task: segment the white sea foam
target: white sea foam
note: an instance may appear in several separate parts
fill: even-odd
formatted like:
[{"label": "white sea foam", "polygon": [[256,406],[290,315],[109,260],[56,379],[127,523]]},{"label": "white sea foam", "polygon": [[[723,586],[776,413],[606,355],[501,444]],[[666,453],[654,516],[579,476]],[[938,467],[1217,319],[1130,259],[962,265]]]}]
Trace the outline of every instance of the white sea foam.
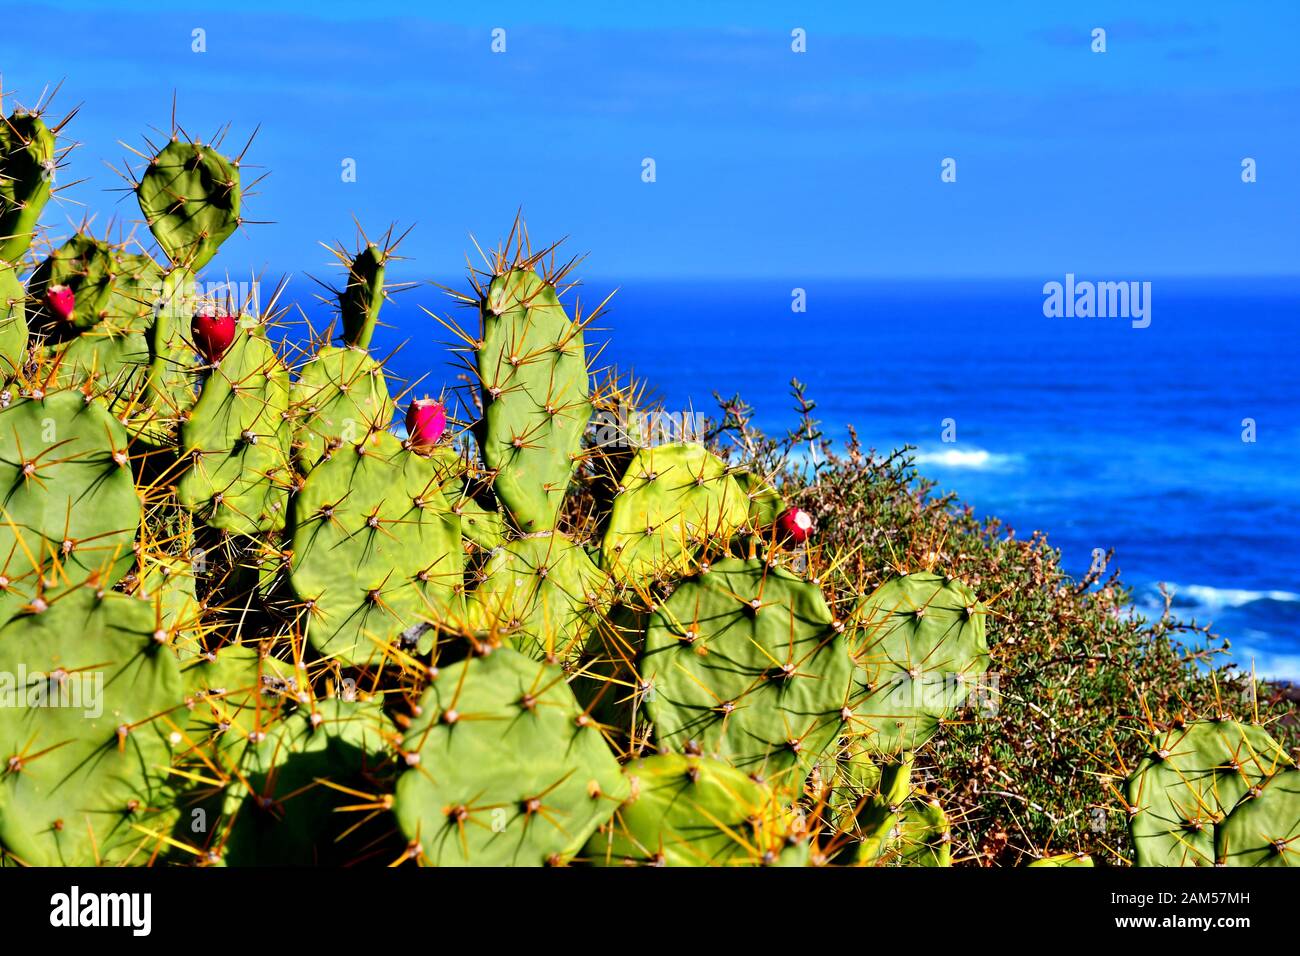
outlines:
[{"label": "white sea foam", "polygon": [[1235,608],[1263,600],[1283,602],[1300,602],[1300,594],[1288,591],[1272,590],[1268,591],[1211,587],[1203,585],[1187,585],[1169,584],[1168,588],[1175,596],[1176,603],[1182,604],[1191,603],[1211,610],[1222,608]]},{"label": "white sea foam", "polygon": [[1014,466],[1019,461],[1018,456],[993,453],[983,449],[966,449],[948,448],[935,450],[918,450],[915,454],[915,460],[918,465],[930,465],[943,468],[985,471],[1005,470]]},{"label": "white sea foam", "polygon": [[[1258,678],[1265,679],[1300,682],[1300,654],[1290,653],[1275,653],[1242,643],[1237,643],[1232,649],[1232,657],[1237,663],[1240,670],[1249,673],[1252,669]],[[1268,640],[1266,635],[1261,639]]]}]

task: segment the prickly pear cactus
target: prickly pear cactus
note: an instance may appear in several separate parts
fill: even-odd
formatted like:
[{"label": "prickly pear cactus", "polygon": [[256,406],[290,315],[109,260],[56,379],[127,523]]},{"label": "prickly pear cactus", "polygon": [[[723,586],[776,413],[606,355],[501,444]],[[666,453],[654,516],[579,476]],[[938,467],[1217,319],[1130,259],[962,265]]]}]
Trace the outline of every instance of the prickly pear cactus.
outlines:
[{"label": "prickly pear cactus", "polygon": [[259,327],[241,328],[222,361],[209,372],[197,402],[180,430],[181,458],[189,463],[177,486],[179,502],[212,527],[248,535],[283,527],[291,475],[288,422],[289,396],[288,374]]},{"label": "prickly pear cactus", "polygon": [[361,349],[369,348],[384,296],[384,282],[387,258],[387,252],[374,243],[367,243],[349,263],[347,284],[339,294],[339,304],[345,341],[351,345]]},{"label": "prickly pear cactus", "polygon": [[322,349],[301,369],[292,389],[292,406],[296,424],[294,436],[295,455],[301,470],[308,471],[329,451],[345,443],[355,444],[372,431],[387,430],[395,410],[381,367],[365,350],[352,347],[327,347]]},{"label": "prickly pear cactus", "polygon": [[771,529],[787,506],[785,501],[769,482],[760,476],[745,472],[734,475],[738,486],[747,501],[748,515],[748,527],[751,531],[761,534]]},{"label": "prickly pear cactus", "polygon": [[394,731],[376,702],[350,702],[328,699],[298,709],[245,742],[230,765],[231,779],[225,796],[223,817],[206,849],[218,851],[223,863],[233,866],[284,865],[337,865],[357,860],[370,849],[377,835],[393,831],[394,820],[378,806],[368,815],[347,811],[365,800],[358,797],[367,789],[373,790],[387,762],[387,739]]},{"label": "prickly pear cactus", "polygon": [[986,608],[965,583],[926,571],[889,580],[869,596],[858,611],[854,641],[855,655],[865,676],[861,694],[855,698],[855,724],[878,753],[894,754],[918,747],[934,734],[943,720],[952,716],[969,694],[973,680],[988,669],[988,649],[985,628]]},{"label": "prickly pear cactus", "polygon": [[307,703],[297,695],[305,692],[307,684],[291,665],[264,655],[256,645],[231,644],[214,651],[206,651],[183,660],[181,665],[184,691],[184,710],[178,711],[174,720],[181,739],[174,742],[174,753],[180,758],[190,757],[209,744],[216,744],[219,753],[242,748],[245,741],[255,740],[274,724],[285,702]]},{"label": "prickly pear cactus", "polygon": [[0,266],[0,374],[8,375],[20,368],[23,362],[28,340],[29,330],[26,316],[25,291],[12,266]]},{"label": "prickly pear cactus", "polygon": [[700,444],[677,443],[640,449],[631,460],[617,491],[602,542],[602,566],[618,581],[641,587],[658,575],[676,576],[689,571],[695,556],[706,543],[727,540],[748,518],[748,501],[724,463]]},{"label": "prickly pear cactus", "polygon": [[1215,859],[1221,865],[1240,866],[1300,867],[1300,770],[1287,769],[1272,774],[1246,792],[1225,819],[1215,829]]},{"label": "prickly pear cactus", "polygon": [[430,461],[404,449],[394,435],[378,432],[353,445],[344,445],[313,469],[292,502],[290,583],[304,607],[308,639],[317,650],[350,663],[383,660],[386,647],[411,625],[424,621],[460,620],[464,556],[460,543],[459,519],[452,513]]},{"label": "prickly pear cactus", "polygon": [[553,661],[569,659],[582,649],[587,634],[612,600],[612,586],[607,577],[595,567],[583,549],[558,532],[517,539],[493,551],[479,575],[481,581],[469,595],[469,620],[481,630],[495,629],[516,648],[532,656]]},{"label": "prickly pear cactus", "polygon": [[495,472],[494,490],[520,531],[529,533],[554,529],[571,476],[578,462],[583,432],[592,413],[582,327],[569,320],[554,288],[530,267],[510,268],[492,279],[481,304],[482,330],[476,361],[484,402],[482,453],[489,469]]},{"label": "prickly pear cactus", "polygon": [[951,865],[951,835],[946,816],[937,801],[926,799],[914,791],[911,777],[915,756],[905,753],[898,759],[882,766],[876,793],[861,802],[856,812],[854,824],[857,838],[849,855],[857,865],[880,866],[886,865],[947,867]]},{"label": "prickly pear cactus", "polygon": [[[117,291],[117,279],[120,267],[113,247],[108,243],[79,232],[72,236],[37,267],[30,280],[32,297],[37,304],[33,311],[33,320],[52,334],[60,335],[90,328],[107,318]],[[43,303],[47,290],[56,286],[67,286],[75,295],[75,309],[67,319],[54,316]]]},{"label": "prickly pear cactus", "polygon": [[157,845],[146,829],[170,758],[163,717],[181,701],[182,687],[177,657],[155,637],[155,616],[148,602],[85,585],[66,594],[42,611],[20,614],[0,628],[0,759],[7,769],[0,777],[0,843],[20,862],[36,866],[148,863]]},{"label": "prickly pear cactus", "polygon": [[1153,739],[1151,751],[1138,765],[1126,783],[1130,833],[1140,866],[1211,866],[1216,861],[1216,828],[1243,797],[1290,764],[1290,760],[1264,728],[1225,719],[1197,721]]},{"label": "prickly pear cactus", "polygon": [[786,812],[773,790],[720,760],[665,753],[632,762],[623,769],[630,785],[630,795],[610,821],[589,839],[583,858],[595,865],[714,866],[759,865],[776,861],[792,831]]},{"label": "prickly pear cactus", "polygon": [[39,302],[46,282],[76,289],[76,308],[70,322],[54,317],[45,306],[32,312],[45,338],[46,352],[53,358],[55,367],[52,383],[62,387],[89,387],[108,402],[117,417],[129,417],[150,360],[147,336],[153,317],[153,300],[158,294],[161,279],[157,268],[148,256],[132,254],[85,236],[76,236],[38,268],[30,285]]},{"label": "prickly pear cactus", "polygon": [[644,697],[660,743],[672,749],[699,748],[703,754],[723,758],[747,773],[771,781],[779,790],[797,790],[813,764],[847,727],[855,667],[841,631],[818,588],[781,569],[757,560],[727,559],[683,583],[649,618],[639,672],[652,689]]},{"label": "prickly pear cactus", "polygon": [[55,165],[55,135],[36,113],[15,110],[7,119],[0,121],[0,261],[16,265],[30,246],[41,212],[50,197]]},{"label": "prickly pear cactus", "polygon": [[108,588],[129,571],[141,510],[129,463],[125,431],[102,406],[78,391],[59,391],[40,399],[21,399],[0,410],[0,485],[8,489],[0,509],[0,611],[6,616],[44,591],[55,592],[67,583],[76,584],[95,576],[101,585]]},{"label": "prickly pear cactus", "polygon": [[628,784],[595,722],[582,712],[558,667],[532,660],[506,647],[482,657],[472,657],[440,671],[425,693],[402,745],[409,768],[398,781],[393,808],[402,830],[411,843],[411,855],[427,865],[528,866],[566,863],[578,854],[597,827],[608,819],[628,794]]},{"label": "prickly pear cactus", "polygon": [[196,656],[201,652],[200,638],[204,607],[197,597],[195,568],[191,562],[185,559],[162,554],[147,554],[139,550],[137,556],[137,565],[122,582],[126,591],[141,600],[148,602],[154,607],[157,626],[167,632],[169,643],[183,660]]},{"label": "prickly pear cactus", "polygon": [[240,224],[240,180],[237,161],[231,161],[209,145],[174,138],[151,158],[136,187],[137,198],[149,228],[167,256],[175,264],[195,273],[210,261],[220,245]]}]

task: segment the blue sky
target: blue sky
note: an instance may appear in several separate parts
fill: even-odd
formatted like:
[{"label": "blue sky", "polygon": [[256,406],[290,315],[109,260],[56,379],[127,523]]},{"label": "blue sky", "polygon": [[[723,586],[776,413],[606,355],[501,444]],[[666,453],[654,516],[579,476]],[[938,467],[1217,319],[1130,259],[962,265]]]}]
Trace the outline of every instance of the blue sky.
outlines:
[{"label": "blue sky", "polygon": [[[161,10],[146,2],[25,5],[30,30],[0,32],[3,89],[29,104],[47,83],[65,82],[55,106],[85,105],[67,132],[81,143],[62,179],[91,178],[65,194],[107,217],[137,212],[102,161],[122,162],[148,129],[167,125],[174,90],[182,125],[205,136],[230,121],[232,143],[262,125],[247,161],[272,171],[245,209],[249,218],[273,220],[229,241],[217,262],[232,270],[321,271],[327,259],[317,240],[352,239],[351,216],[375,232],[391,221],[417,225],[406,246],[409,275],[455,275],[464,261],[468,233],[495,240],[521,204],[535,238],[570,236],[574,251],[591,251],[587,273],[604,277],[932,277],[1097,275],[1137,279],[1168,275],[1297,274],[1300,254],[1300,3],[1266,1],[1235,10],[1218,3],[775,4],[771,3],[246,3]],[[83,210],[70,203],[47,211],[46,222],[64,227]],[[1258,183],[1240,182],[1242,157],[1258,161]],[[1107,53],[1090,52],[1092,28],[1107,29]],[[943,158],[957,159],[957,183],[939,181]],[[807,53],[790,51],[793,28],[807,30]],[[342,159],[356,159],[357,182],[341,181]],[[506,29],[506,53],[490,52],[495,27]],[[191,52],[193,29],[206,30],[207,53]],[[656,161],[657,182],[641,182],[645,157]]]}]

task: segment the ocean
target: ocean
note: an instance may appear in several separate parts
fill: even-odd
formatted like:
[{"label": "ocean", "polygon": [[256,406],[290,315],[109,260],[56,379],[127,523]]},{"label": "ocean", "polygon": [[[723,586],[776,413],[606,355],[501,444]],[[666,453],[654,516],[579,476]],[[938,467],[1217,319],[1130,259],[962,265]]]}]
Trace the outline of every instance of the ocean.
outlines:
[{"label": "ocean", "polygon": [[[921,282],[587,280],[581,293],[588,310],[616,286],[619,290],[588,344],[607,342],[600,362],[638,373],[675,413],[713,409],[712,393],[741,394],[755,409],[759,425],[777,433],[796,424],[788,381],[805,381],[827,435],[841,440],[852,423],[865,444],[883,450],[914,444],[919,470],[984,513],[999,515],[1023,537],[1043,529],[1076,577],[1088,571],[1095,549],[1111,549],[1140,610],[1159,612],[1158,582],[1168,582],[1176,611],[1231,639],[1234,660],[1264,676],[1300,680],[1300,361],[1300,294],[1297,279],[1151,279],[1148,327],[1126,318],[1046,318],[1043,285],[1064,275],[1022,280]],[[376,352],[407,343],[389,364],[407,381],[426,376],[419,393],[457,384],[444,344],[450,337],[420,305],[472,325],[476,318],[430,285],[401,293],[386,310]],[[806,311],[793,310],[800,288]]]}]

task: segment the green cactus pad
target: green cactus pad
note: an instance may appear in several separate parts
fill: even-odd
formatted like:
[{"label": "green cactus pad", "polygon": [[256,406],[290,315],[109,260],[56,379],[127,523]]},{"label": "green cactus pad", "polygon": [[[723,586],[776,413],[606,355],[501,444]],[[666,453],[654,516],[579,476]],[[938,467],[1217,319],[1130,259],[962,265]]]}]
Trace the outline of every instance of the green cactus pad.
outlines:
[{"label": "green cactus pad", "polygon": [[910,798],[905,804],[889,815],[889,822],[872,837],[862,843],[858,861],[869,865],[902,866],[947,867],[951,865],[951,834],[946,815],[937,802]]},{"label": "green cactus pad", "polygon": [[581,711],[557,666],[536,662],[507,647],[483,657],[470,658],[442,670],[421,698],[418,717],[411,725],[403,745],[410,767],[398,781],[394,809],[403,833],[418,847],[423,864],[493,866],[562,863],[577,855],[597,826],[606,821],[628,794],[628,786],[598,727]]},{"label": "green cactus pad", "polygon": [[630,782],[630,795],[611,820],[590,838],[583,857],[593,865],[742,866],[776,862],[785,844],[784,812],[774,792],[723,761],[665,753],[632,762],[623,769]]},{"label": "green cactus pad", "polygon": [[0,122],[0,261],[16,265],[30,246],[41,212],[50,197],[54,169],[55,137],[40,117],[29,112],[16,112]]},{"label": "green cactus pad", "polygon": [[658,574],[679,574],[689,570],[693,556],[709,541],[726,541],[747,521],[748,501],[723,462],[699,444],[679,443],[640,449],[631,460],[616,496],[602,543],[602,566],[617,580],[635,585],[643,585]]},{"label": "green cactus pad", "polygon": [[142,515],[126,452],[127,440],[123,427],[98,403],[92,403],[79,391],[60,391],[41,399],[20,399],[0,411],[0,486],[5,489],[0,512],[0,609],[5,616],[36,595],[42,572],[47,584],[80,583],[95,574],[102,586],[111,586],[131,569],[133,541]]},{"label": "green cactus pad", "polygon": [[25,303],[25,290],[13,267],[0,265],[0,375],[9,376],[23,365],[29,333]]},{"label": "green cactus pad", "polygon": [[198,299],[192,273],[176,265],[161,278],[159,292],[154,303],[154,318],[146,333],[150,364],[146,381],[145,399],[149,407],[158,413],[169,418],[183,416],[195,403],[195,349],[186,339],[190,318],[190,308]]},{"label": "green cactus pad", "polygon": [[[178,663],[169,648],[154,639],[155,619],[150,605],[125,595],[84,587],[63,594],[43,612],[19,614],[0,629],[0,694],[29,694],[19,707],[10,699],[0,706],[0,760],[9,768],[0,778],[0,842],[11,855],[32,866],[146,862],[158,844],[132,824],[146,825],[159,805],[154,801],[170,760],[164,716],[181,701],[182,687]],[[39,693],[44,705],[31,706]]]},{"label": "green cactus pad", "polygon": [[463,489],[447,488],[448,498],[453,512],[460,517],[463,536],[478,550],[490,551],[505,543],[507,530],[504,516],[499,511],[487,509]]},{"label": "green cactus pad", "polygon": [[787,506],[786,502],[770,483],[759,476],[746,472],[733,475],[747,502],[748,512],[748,527],[753,531],[761,533],[771,528],[785,510]]},{"label": "green cactus pad", "polygon": [[1130,831],[1139,866],[1210,866],[1215,862],[1215,828],[1244,795],[1291,761],[1264,728],[1225,719],[1198,721],[1152,740],[1152,752],[1141,761],[1126,783]]},{"label": "green cactus pad", "polygon": [[[470,546],[468,550],[490,551],[506,544],[507,526],[505,518],[492,502],[490,489],[454,445],[441,444],[428,451],[416,451],[429,458],[442,484],[442,489],[456,515],[460,517],[462,534]],[[488,500],[489,507],[485,507],[480,499]]]},{"label": "green cactus pad", "polygon": [[386,259],[385,252],[371,242],[359,251],[349,265],[347,283],[338,296],[345,341],[350,345],[362,349],[369,348],[373,333],[384,298],[384,283]]},{"label": "green cactus pad", "polygon": [[493,552],[480,573],[480,582],[470,595],[467,608],[470,622],[478,629],[492,631],[508,638],[517,649],[535,657],[554,661],[572,658],[581,650],[587,634],[602,611],[608,607],[611,597],[610,581],[593,564],[584,550],[558,532],[515,540]]},{"label": "green cactus pad", "polygon": [[[110,244],[79,232],[71,237],[40,264],[32,275],[30,283],[34,303],[33,314],[34,323],[56,335],[62,335],[69,324],[77,330],[89,329],[107,317],[115,297],[119,265],[114,249]],[[67,286],[75,294],[75,308],[69,320],[60,319],[50,314],[44,303],[44,298],[49,288],[57,285]]]},{"label": "green cactus pad", "polygon": [[196,656],[202,651],[199,643],[203,608],[196,595],[195,569],[191,562],[182,558],[154,554],[146,558],[127,580],[129,584],[128,593],[151,604],[155,608],[157,620],[168,632],[170,642],[183,660]]},{"label": "green cactus pad", "polygon": [[835,748],[826,753],[818,766],[819,777],[814,780],[819,785],[811,791],[811,796],[822,803],[821,811],[833,825],[841,825],[859,809],[864,801],[879,791],[882,770],[874,759],[876,754],[873,748],[868,747],[861,734],[850,734]]},{"label": "green cactus pad", "polygon": [[856,729],[866,734],[869,744],[880,753],[896,753],[921,746],[936,731],[941,721],[950,718],[968,695],[974,679],[987,670],[989,658],[985,629],[986,608],[966,584],[932,572],[908,574],[885,583],[866,599],[858,611],[854,642],[855,654],[865,678],[861,693],[855,699]]},{"label": "green cactus pad", "polygon": [[217,651],[200,654],[182,662],[184,702],[189,714],[184,723],[185,739],[179,743],[184,747],[192,747],[217,735],[223,727],[234,728],[233,737],[246,733],[261,723],[254,717],[247,722],[236,716],[246,710],[269,709],[274,702],[260,702],[260,665],[262,658],[257,647],[248,645],[230,645]]},{"label": "green cactus pad", "polygon": [[300,469],[307,472],[334,446],[359,443],[371,430],[387,430],[395,411],[381,367],[364,349],[325,347],[302,368],[292,390],[291,401],[296,423],[294,442],[296,456]]},{"label": "green cactus pad", "polygon": [[402,448],[398,439],[389,433],[377,433],[358,445],[344,445],[314,468],[291,504],[292,554],[289,581],[300,600],[308,603],[307,635],[315,649],[350,663],[383,660],[385,647],[413,623],[460,618],[464,560],[458,518],[452,514],[430,461]]},{"label": "green cactus pad", "polygon": [[514,269],[493,278],[481,307],[482,331],[477,368],[485,405],[481,443],[486,466],[496,474],[494,485],[498,497],[520,530],[527,533],[554,529],[581,447],[581,438],[591,414],[588,376],[582,330],[568,319],[554,288],[532,270]]},{"label": "green cactus pad", "polygon": [[98,394],[105,396],[116,416],[130,409],[138,396],[150,358],[147,334],[153,319],[153,300],[158,295],[161,280],[156,267],[147,256],[127,254],[112,250],[114,275],[109,296],[100,312],[103,318],[69,338],[66,329],[55,328],[45,344],[57,367],[53,380],[61,387],[82,387],[88,385]]},{"label": "green cactus pad", "polygon": [[1215,856],[1222,865],[1237,866],[1300,867],[1300,770],[1286,769],[1269,776],[1255,789],[1247,792],[1223,822],[1215,828]]},{"label": "green cactus pad", "polygon": [[144,334],[105,326],[91,329],[70,340],[48,348],[58,365],[52,380],[59,388],[79,388],[88,385],[96,394],[104,396],[115,410],[123,407],[137,393],[149,360],[148,346]]},{"label": "green cactus pad", "polygon": [[390,814],[373,812],[365,827],[354,828],[367,814],[342,810],[364,802],[356,792],[376,790],[371,780],[383,768],[386,738],[393,731],[377,702],[356,703],[327,699],[302,708],[271,726],[264,735],[245,742],[238,756],[238,770],[225,798],[225,812],[217,836],[223,861],[231,866],[288,865],[345,865],[364,854],[376,831],[392,831],[394,824]]},{"label": "green cactus pad", "polygon": [[151,161],[136,187],[138,202],[152,233],[170,260],[194,273],[209,262],[222,242],[232,234],[240,223],[240,178],[237,166],[210,146],[173,139]]},{"label": "green cactus pad", "polygon": [[209,372],[197,402],[180,430],[181,457],[190,463],[177,485],[178,500],[213,528],[249,535],[283,526],[290,482],[288,409],[289,405],[289,375],[259,328],[241,328],[221,362]]},{"label": "green cactus pad", "polygon": [[946,816],[936,800],[927,800],[913,791],[911,777],[914,762],[912,753],[907,752],[881,768],[876,792],[860,804],[853,824],[858,840],[848,855],[857,865],[880,866],[919,866],[946,867],[951,865],[951,833]]},{"label": "green cactus pad", "polygon": [[811,767],[842,731],[855,671],[846,643],[819,589],[782,570],[755,560],[727,559],[682,584],[650,617],[639,672],[652,688],[645,699],[661,745],[683,751],[693,742],[706,755],[722,757],[745,772],[767,778],[781,791],[797,791]]}]

